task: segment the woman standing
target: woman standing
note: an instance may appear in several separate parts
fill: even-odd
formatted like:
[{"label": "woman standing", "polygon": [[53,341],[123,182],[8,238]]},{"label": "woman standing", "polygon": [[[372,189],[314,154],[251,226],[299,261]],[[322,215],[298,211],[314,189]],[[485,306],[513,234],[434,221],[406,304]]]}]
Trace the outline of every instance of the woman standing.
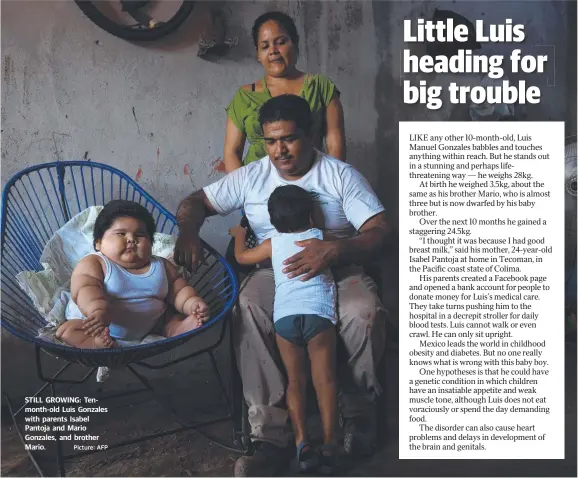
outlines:
[{"label": "woman standing", "polygon": [[[323,149],[323,140],[325,140],[325,150],[329,155],[345,161],[345,141],[343,111],[338,91],[333,82],[323,75],[303,73],[296,68],[299,37],[293,20],[282,12],[268,12],[257,18],[252,29],[252,38],[257,51],[257,58],[265,70],[265,76],[254,83],[239,88],[227,108],[228,115],[224,151],[224,164],[227,173],[267,155],[263,138],[263,133],[258,120],[259,109],[269,98],[285,94],[293,94],[301,96],[309,103],[314,119],[313,130],[315,145],[318,149]],[[245,142],[247,138],[250,144],[246,156],[242,158]]]}]

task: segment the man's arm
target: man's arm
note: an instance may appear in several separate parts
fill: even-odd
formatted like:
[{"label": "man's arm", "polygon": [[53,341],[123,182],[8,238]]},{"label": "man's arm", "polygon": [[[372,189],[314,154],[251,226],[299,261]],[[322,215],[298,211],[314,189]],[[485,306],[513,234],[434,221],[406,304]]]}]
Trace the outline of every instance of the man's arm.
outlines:
[{"label": "man's arm", "polygon": [[341,186],[340,190],[343,208],[348,221],[357,229],[359,234],[355,237],[330,242],[314,239],[295,243],[306,248],[284,262],[289,266],[284,271],[291,272],[290,277],[306,274],[301,280],[307,280],[316,275],[324,268],[330,266],[364,262],[371,258],[382,250],[385,239],[389,232],[389,227],[387,223],[383,207],[366,178],[351,166],[346,166],[341,169],[340,176]]},{"label": "man's arm", "polygon": [[198,233],[205,219],[210,216],[217,214],[225,215],[243,207],[247,186],[247,168],[243,167],[233,171],[218,181],[207,186],[202,190],[193,193],[182,201],[177,210],[177,217],[180,231],[175,248],[175,262],[191,271],[196,270],[202,249]]},{"label": "man's arm", "polygon": [[387,222],[385,212],[381,212],[366,221],[359,230],[359,235],[354,237],[335,241],[333,245],[336,249],[336,265],[342,265],[367,262],[373,258],[381,252],[386,238],[390,231],[390,227]]},{"label": "man's arm", "polygon": [[322,241],[318,239],[311,239],[294,243],[305,249],[283,262],[288,265],[283,271],[291,278],[302,275],[301,280],[306,281],[318,274],[327,267],[365,262],[378,254],[382,249],[386,237],[390,229],[385,217],[385,212],[380,212],[366,221],[359,230],[359,236],[332,241]]},{"label": "man's arm", "polygon": [[198,190],[182,200],[177,210],[176,216],[179,225],[180,231],[189,231],[193,230],[197,233],[206,218],[217,214],[216,210],[212,206],[203,190]]},{"label": "man's arm", "polygon": [[196,270],[202,250],[199,237],[199,231],[206,218],[217,214],[216,209],[212,206],[203,190],[199,190],[186,197],[180,204],[177,210],[177,219],[179,226],[179,234],[175,245],[174,258],[177,265],[184,266],[187,270],[192,271]]}]

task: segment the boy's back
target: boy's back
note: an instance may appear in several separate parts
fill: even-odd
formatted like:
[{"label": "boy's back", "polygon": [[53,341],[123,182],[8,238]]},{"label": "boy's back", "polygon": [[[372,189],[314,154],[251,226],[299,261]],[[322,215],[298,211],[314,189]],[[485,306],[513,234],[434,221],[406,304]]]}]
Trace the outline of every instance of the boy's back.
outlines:
[{"label": "boy's back", "polygon": [[315,227],[302,232],[292,233],[279,233],[271,238],[271,255],[276,287],[275,294],[273,319],[276,321],[286,316],[302,314],[312,314],[329,319],[334,323],[336,322],[336,287],[329,269],[307,281],[301,281],[301,277],[290,278],[282,271],[286,267],[283,263],[284,260],[301,251],[302,247],[297,246],[293,242],[311,239],[323,239],[323,232]]}]

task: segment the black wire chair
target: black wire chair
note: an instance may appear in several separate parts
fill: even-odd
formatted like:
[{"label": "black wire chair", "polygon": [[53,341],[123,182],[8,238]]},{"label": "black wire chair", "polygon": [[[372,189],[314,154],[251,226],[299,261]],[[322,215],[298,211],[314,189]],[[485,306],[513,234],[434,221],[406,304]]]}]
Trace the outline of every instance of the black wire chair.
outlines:
[{"label": "black wire chair", "polygon": [[[81,349],[55,343],[39,338],[39,330],[47,325],[29,297],[20,288],[15,275],[22,271],[39,271],[43,269],[40,259],[44,246],[52,235],[71,218],[90,206],[102,205],[113,199],[126,199],[141,203],[151,212],[161,233],[176,234],[178,227],[175,217],[157,202],[126,174],[108,165],[81,161],[71,161],[42,164],[25,169],[10,179],[4,189],[2,197],[0,246],[1,250],[1,324],[9,333],[34,345],[37,373],[44,384],[33,396],[39,396],[48,388],[55,397],[55,384],[78,384],[86,382],[100,367],[118,368],[126,367],[170,414],[181,427],[137,439],[109,445],[110,449],[226,420],[234,421],[233,442],[238,446],[241,433],[235,428],[239,390],[234,381],[236,373],[232,372],[227,386],[221,376],[213,352],[224,340],[226,330],[230,325],[230,313],[238,294],[238,279],[230,264],[209,245],[203,242],[205,260],[189,281],[210,306],[211,318],[200,328],[178,336],[143,345],[105,349]],[[204,353],[208,353],[227,407],[227,414],[221,417],[192,424],[182,420],[153,388],[147,378],[135,369],[134,365],[149,369],[161,369]],[[143,361],[173,349],[215,327],[221,327],[216,341],[191,354],[167,362],[151,364]],[[61,477],[65,473],[64,460],[94,452],[83,452],[64,455],[58,433],[56,433],[56,459]],[[53,376],[47,376],[43,370],[43,360],[47,355],[65,360],[66,364]],[[65,379],[61,376],[73,364],[90,367],[81,379]],[[20,438],[24,442],[17,420],[18,415],[25,409],[24,405],[15,411],[8,395],[3,394]],[[246,454],[247,448],[230,447],[211,437],[212,442],[229,450]],[[27,450],[40,475],[44,476],[35,454]],[[232,370],[236,366],[229,332],[229,352]],[[105,398],[111,398],[134,392],[126,392]]]}]

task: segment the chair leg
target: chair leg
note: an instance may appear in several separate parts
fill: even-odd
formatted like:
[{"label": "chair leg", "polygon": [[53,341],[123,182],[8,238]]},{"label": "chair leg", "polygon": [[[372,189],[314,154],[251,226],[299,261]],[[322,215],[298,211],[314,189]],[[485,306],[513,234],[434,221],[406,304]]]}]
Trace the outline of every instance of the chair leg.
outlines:
[{"label": "chair leg", "polygon": [[227,408],[231,410],[232,404],[229,395],[228,391],[227,391],[222,379],[219,369],[217,364],[212,350],[207,351],[211,361],[211,363],[217,377],[220,388],[223,395],[227,404]]},{"label": "chair leg", "polygon": [[240,446],[243,454],[248,455],[252,454],[254,450],[250,438],[250,429],[248,421],[248,409],[244,397],[242,383],[237,364],[233,340],[232,313],[231,311],[229,336],[230,356],[230,382],[233,418],[233,435],[235,445]]},{"label": "chair leg", "polygon": [[[180,425],[180,428],[167,432],[157,434],[154,436],[163,436],[169,434],[175,433],[179,431],[190,430],[209,441],[225,450],[243,454],[245,451],[228,446],[216,438],[212,437],[205,433],[199,430],[199,428],[220,422],[233,419],[230,412],[225,416],[213,419],[207,420],[203,422],[190,423],[180,417],[178,413],[164,396],[158,394],[147,378],[143,375],[137,372],[131,365],[127,365],[128,370],[132,372],[135,377],[151,392],[156,402],[172,417],[174,421]],[[141,442],[151,438],[153,435],[135,440],[135,442]],[[114,445],[114,447],[124,446],[126,443]],[[109,450],[113,448],[109,446]]]},{"label": "chair leg", "polygon": [[[56,433],[57,461],[59,472],[60,476],[63,477],[65,476],[65,472],[64,459],[62,451],[62,445],[60,439],[60,433],[58,430]],[[52,397],[56,397],[55,390],[55,386],[52,382],[50,385],[50,389]]]},{"label": "chair leg", "polygon": [[25,446],[26,443],[16,419],[16,413],[18,412],[14,413],[10,399],[8,395],[5,392],[3,395],[10,415],[15,429],[32,463],[36,469],[40,477],[46,476],[42,468],[37,461],[33,453],[28,449]]},{"label": "chair leg", "polygon": [[241,397],[242,402],[241,403],[242,412],[241,419],[241,444],[246,451],[246,454],[253,454],[254,450],[250,435],[250,426],[248,418],[248,408],[244,397]]},{"label": "chair leg", "polygon": [[233,339],[232,312],[229,318],[229,338],[228,342],[229,346],[229,368],[230,372],[229,381],[229,385],[231,400],[231,406],[233,429],[233,441],[236,446],[240,446],[240,435],[241,437],[240,422],[241,414],[239,406],[239,397],[242,396],[242,389],[240,392],[239,383],[240,381],[236,362]]},{"label": "chair leg", "polygon": [[[31,396],[36,397],[43,393],[48,387],[48,389],[53,398],[56,396],[55,389],[55,383],[63,383],[76,384],[85,382],[95,370],[94,368],[80,380],[64,380],[58,378],[73,364],[69,362],[62,367],[51,377],[46,377],[43,372],[42,367],[42,360],[41,349],[36,344],[35,349],[35,358],[38,377],[45,383]],[[13,421],[15,429],[23,444],[26,445],[24,438],[21,433],[16,417],[22,413],[28,405],[25,403],[14,413],[11,402],[7,394],[4,394],[5,399],[8,409]],[[60,440],[60,432],[56,432],[56,461],[60,476],[65,476],[65,461],[62,449],[62,444]],[[45,476],[44,471],[35,458],[31,451],[27,449],[27,453],[37,471],[41,476]]]}]

